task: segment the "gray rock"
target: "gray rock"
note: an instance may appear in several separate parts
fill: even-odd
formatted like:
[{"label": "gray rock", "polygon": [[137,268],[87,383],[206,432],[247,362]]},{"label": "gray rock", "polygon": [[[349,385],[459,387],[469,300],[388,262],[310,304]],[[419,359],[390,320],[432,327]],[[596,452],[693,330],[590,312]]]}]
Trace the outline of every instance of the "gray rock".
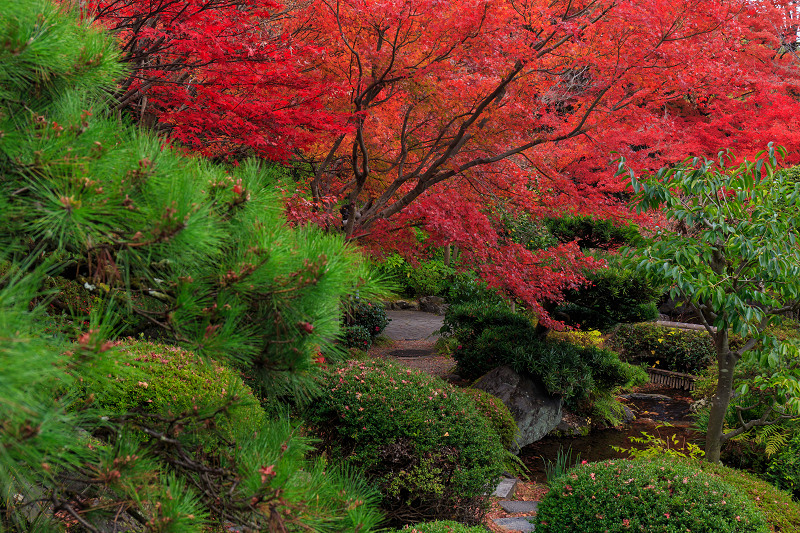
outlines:
[{"label": "gray rock", "polygon": [[427,296],[419,299],[419,310],[425,312],[432,313],[438,315],[444,315],[448,306],[443,298],[436,296]]},{"label": "gray rock", "polygon": [[498,503],[507,513],[536,513],[538,510],[538,502],[534,501],[517,501],[503,500]]},{"label": "gray rock", "polygon": [[620,397],[628,399],[639,400],[673,400],[669,396],[657,394],[638,393],[622,394]]},{"label": "gray rock", "polygon": [[511,531],[527,533],[535,531],[535,526],[526,518],[520,517],[518,518],[504,518],[494,519],[494,523],[504,529]]},{"label": "gray rock", "polygon": [[480,378],[472,387],[483,390],[501,399],[509,409],[519,428],[516,444],[520,448],[546,436],[562,420],[562,398],[552,397],[531,378],[518,374],[508,366],[502,366],[491,371]]},{"label": "gray rock", "polygon": [[513,497],[518,479],[514,478],[504,478],[500,480],[500,481],[491,496],[503,498],[509,498]]},{"label": "gray rock", "polygon": [[415,302],[410,302],[403,300],[398,300],[390,303],[386,306],[390,309],[395,310],[417,310],[420,306]]}]

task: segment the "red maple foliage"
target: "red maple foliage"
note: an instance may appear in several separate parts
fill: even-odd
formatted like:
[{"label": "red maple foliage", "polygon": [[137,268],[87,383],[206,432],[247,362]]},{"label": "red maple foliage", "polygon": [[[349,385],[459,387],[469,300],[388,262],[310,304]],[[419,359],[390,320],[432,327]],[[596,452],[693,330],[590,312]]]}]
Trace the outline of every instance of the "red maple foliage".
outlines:
[{"label": "red maple foliage", "polygon": [[274,160],[284,160],[313,141],[319,131],[343,133],[345,124],[341,117],[326,110],[326,100],[337,93],[338,87],[305,71],[321,50],[300,41],[284,30],[282,6],[271,0],[89,0],[84,7],[87,15],[114,31],[119,37],[124,60],[131,68],[131,75],[120,83],[119,106],[128,108],[139,121],[167,132],[183,145],[202,155],[237,159],[252,155]]},{"label": "red maple foliage", "polygon": [[582,283],[584,270],[599,267],[570,244],[533,253],[506,237],[498,212],[521,213],[536,217],[587,214],[600,218],[629,219],[624,182],[613,177],[610,161],[620,153],[639,171],[674,163],[689,155],[710,156],[727,147],[746,157],[769,141],[795,146],[800,114],[794,3],[765,0],[469,0],[313,0],[287,8],[256,0],[91,0],[98,18],[119,33],[127,59],[136,69],[121,88],[123,105],[136,100],[136,115],[155,120],[181,142],[203,154],[237,158],[250,154],[278,160],[293,155],[311,171],[308,179],[287,202],[289,218],[339,230],[375,251],[394,249],[410,255],[417,244],[409,228],[422,228],[429,236],[427,246],[458,244],[463,265],[476,267],[492,285],[503,288],[547,316],[540,302],[560,300],[562,291]]}]

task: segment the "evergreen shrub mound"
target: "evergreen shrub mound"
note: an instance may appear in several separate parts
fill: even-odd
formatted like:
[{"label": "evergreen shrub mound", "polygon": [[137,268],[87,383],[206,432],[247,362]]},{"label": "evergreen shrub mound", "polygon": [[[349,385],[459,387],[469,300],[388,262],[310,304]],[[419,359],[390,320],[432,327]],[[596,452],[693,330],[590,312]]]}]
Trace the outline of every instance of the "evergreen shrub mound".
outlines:
[{"label": "evergreen shrub mound", "polygon": [[115,372],[117,378],[97,381],[83,380],[82,391],[93,394],[98,406],[113,413],[142,412],[174,417],[182,414],[208,410],[225,403],[227,399],[238,398],[234,406],[227,410],[226,416],[216,418],[216,424],[198,435],[180,434],[181,439],[195,440],[210,452],[221,443],[220,436],[225,441],[231,441],[235,433],[252,434],[260,430],[264,423],[266,414],[248,387],[237,373],[212,361],[207,363],[193,353],[176,346],[127,339],[118,344],[114,353],[115,365],[127,367],[125,372]]},{"label": "evergreen shrub mound", "polygon": [[536,336],[534,327],[530,320],[512,311],[504,304],[487,305],[482,302],[453,305],[446,312],[443,326],[440,331],[445,336],[456,338],[459,343],[453,355],[458,365],[460,375],[468,379],[475,379],[489,371],[512,360],[522,347]]},{"label": "evergreen shrub mound", "polygon": [[661,327],[655,324],[641,323],[637,324],[622,324],[607,341],[610,347],[616,350],[627,360],[672,371],[699,374],[717,359],[711,337],[704,331],[688,331]]},{"label": "evergreen shrub mound", "polygon": [[567,531],[580,531],[586,533],[618,533],[634,531],[648,533],[717,533],[721,532],[754,533],[767,533],[769,529],[764,516],[744,493],[719,478],[706,474],[695,464],[674,460],[657,459],[653,460],[619,460],[579,465],[551,483],[550,490],[538,507],[536,533],[561,533]]},{"label": "evergreen shrub mound", "polygon": [[465,388],[460,391],[471,398],[476,408],[490,423],[498,435],[502,446],[507,449],[512,449],[515,445],[516,437],[519,430],[515,421],[507,406],[498,398],[482,390],[473,388]]},{"label": "evergreen shrub mound", "polygon": [[347,348],[357,348],[363,350],[368,350],[375,338],[381,334],[389,323],[384,306],[376,302],[370,302],[357,298],[352,298],[345,302],[345,311],[343,316],[342,340]]},{"label": "evergreen shrub mound", "polygon": [[610,267],[586,275],[589,283],[579,289],[567,291],[565,297],[568,303],[559,307],[558,311],[567,316],[566,322],[571,325],[578,326],[582,329],[595,329],[606,330],[619,323],[643,322],[658,319],[658,311],[656,302],[661,293],[658,288],[631,270],[615,265],[613,259],[609,258]]},{"label": "evergreen shrub mound", "polygon": [[618,226],[609,220],[600,220],[589,217],[578,217],[569,217],[545,219],[543,222],[549,231],[559,242],[566,243],[577,240],[581,249],[614,249],[624,245],[636,245],[643,240],[636,225],[626,225]]},{"label": "evergreen shrub mound", "polygon": [[470,398],[438,378],[380,361],[360,362],[352,361],[331,370],[323,385],[327,392],[309,408],[308,419],[332,457],[341,457],[348,463],[361,469],[379,486],[383,496],[382,507],[393,524],[399,525],[439,519],[452,519],[466,523],[478,523],[485,509],[486,500],[485,491],[496,482],[503,470],[503,463],[507,454],[490,422],[479,412]]},{"label": "evergreen shrub mound", "polygon": [[469,526],[453,521],[437,521],[433,522],[422,523],[411,526],[406,526],[401,529],[395,531],[394,533],[485,533],[486,529],[481,526]]},{"label": "evergreen shrub mound", "polygon": [[[772,485],[750,473],[718,464],[703,462],[697,465],[707,475],[713,476],[729,484],[748,496],[750,501],[763,513],[770,527],[776,532],[785,533],[800,531],[800,502],[793,500],[790,493],[777,489]],[[795,449],[794,454],[800,453]]]},{"label": "evergreen shrub mound", "polygon": [[533,376],[541,381],[550,395],[561,395],[571,407],[581,409],[589,407],[598,400],[611,398],[618,387],[632,386],[646,382],[647,376],[640,368],[621,361],[616,353],[590,345],[583,346],[565,341],[548,341],[537,338],[534,327],[528,319],[509,310],[475,305],[452,306],[446,315],[442,332],[455,337],[459,342],[453,356],[458,365],[459,373],[466,378],[474,379],[496,367],[509,364],[515,371]]}]

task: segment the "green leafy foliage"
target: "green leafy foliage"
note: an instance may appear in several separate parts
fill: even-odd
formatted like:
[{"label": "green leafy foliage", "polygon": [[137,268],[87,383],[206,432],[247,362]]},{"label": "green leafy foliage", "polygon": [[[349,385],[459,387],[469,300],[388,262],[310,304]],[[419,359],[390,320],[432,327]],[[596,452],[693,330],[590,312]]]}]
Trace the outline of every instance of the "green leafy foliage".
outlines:
[{"label": "green leafy foliage", "polygon": [[800,502],[793,500],[788,492],[777,489],[772,485],[750,473],[718,464],[704,462],[696,465],[706,474],[713,476],[736,488],[742,493],[747,495],[749,499],[764,515],[770,527],[777,532],[787,532],[800,531]]},{"label": "green leafy foliage", "polygon": [[530,320],[514,312],[503,302],[499,302],[494,305],[487,305],[483,302],[472,302],[467,304],[451,305],[447,310],[441,330],[442,335],[457,339],[458,343],[453,355],[458,364],[460,374],[469,379],[473,379],[496,367],[500,366],[512,358],[515,350],[535,336],[535,330]]},{"label": "green leafy foliage", "polygon": [[[457,339],[459,343],[453,353],[461,376],[474,379],[494,368],[508,364],[516,371],[532,376],[542,382],[549,394],[561,396],[573,408],[591,413],[593,403],[610,398],[618,388],[644,383],[647,379],[645,372],[638,367],[622,362],[614,352],[589,345],[585,346],[563,341],[548,341],[537,338],[534,327],[530,320],[503,307],[492,308],[480,305],[451,306],[446,314],[442,332]],[[609,423],[618,424],[618,417],[611,407],[605,411]]]},{"label": "green leafy foliage", "polygon": [[342,341],[347,348],[355,348],[360,350],[367,351],[372,346],[372,337],[368,329],[362,325],[354,325],[350,326],[344,326],[342,333]]},{"label": "green leafy foliage", "polygon": [[477,523],[485,509],[485,491],[501,474],[506,453],[492,425],[476,408],[472,400],[450,385],[428,375],[379,361],[361,362],[352,361],[345,365],[332,369],[323,384],[326,394],[311,406],[307,416],[323,440],[323,447],[336,457],[342,457],[347,463],[360,468],[380,486],[383,496],[382,507],[393,522],[408,523],[436,519],[457,519],[462,522]]},{"label": "green leafy foliage", "polygon": [[565,295],[567,303],[557,309],[566,315],[568,324],[578,326],[582,329],[607,329],[619,323],[643,322],[656,319],[659,315],[656,303],[662,292],[660,287],[651,283],[633,270],[620,266],[616,260],[609,256],[609,267],[595,272],[587,273],[587,284],[578,289],[567,291]]},{"label": "green leafy foliage", "polygon": [[566,243],[577,240],[579,246],[583,249],[615,249],[621,246],[635,246],[643,240],[636,225],[615,225],[611,220],[601,220],[588,217],[565,217],[545,219],[544,223],[548,230],[558,241]]},{"label": "green leafy foliage", "polygon": [[376,270],[379,275],[386,276],[389,280],[397,285],[401,294],[414,297],[437,295],[438,296],[445,296],[451,283],[457,276],[456,270],[451,266],[446,265],[443,259],[439,258],[420,260],[413,265],[397,254],[393,254],[377,264]]},{"label": "green leafy foliage", "polygon": [[547,533],[579,530],[588,533],[639,531],[657,533],[698,532],[715,533],[723,531],[752,532],[766,533],[769,529],[763,516],[745,494],[718,478],[703,473],[694,463],[664,459],[609,461],[580,465],[555,481],[540,505],[536,520],[536,530]]},{"label": "green leafy foliage", "polygon": [[[800,184],[778,169],[778,158],[786,151],[769,143],[768,150],[756,154],[755,160],[737,163],[731,154],[721,151],[717,161],[695,158],[642,179],[629,172],[636,205],[639,210],[658,209],[674,224],[660,230],[652,241],[629,253],[631,266],[654,282],[668,284],[672,298],[690,303],[713,337],[719,371],[716,392],[710,410],[705,455],[709,461],[718,462],[722,442],[744,431],[748,422],[766,426],[783,416],[800,414],[800,366],[797,362],[800,349],[797,344],[778,341],[768,333],[767,327],[788,310],[796,309],[800,296],[800,249],[797,242],[797,233],[800,226]],[[761,370],[742,389],[756,388],[772,396],[766,407],[776,416],[740,421],[740,427],[725,433],[723,427],[728,405],[732,396],[734,369],[739,362]],[[731,348],[730,333],[743,337],[746,343],[738,348]],[[626,172],[624,160],[620,160],[618,175]]]},{"label": "green leafy foliage", "polygon": [[386,314],[385,308],[382,303],[365,301],[359,298],[354,298],[344,302],[345,312],[343,320],[345,326],[360,326],[365,328],[372,340],[382,333],[388,324],[389,320]]},{"label": "green leafy foliage", "polygon": [[626,360],[672,371],[699,374],[716,360],[716,354],[712,340],[706,332],[674,329],[646,323],[639,324],[621,324],[606,341],[609,347],[618,351]]},{"label": "green leafy foliage", "polygon": [[784,431],[774,430],[772,434],[777,436],[777,440],[782,446],[775,446],[775,453],[768,457],[765,471],[762,477],[777,487],[792,493],[795,499],[800,500],[800,434],[797,430],[798,423],[793,423],[787,428],[780,428]]},{"label": "green leafy foliage", "polygon": [[473,401],[476,408],[489,422],[499,437],[501,445],[508,450],[514,447],[517,435],[519,430],[515,421],[507,406],[498,398],[482,390],[473,388],[465,388],[460,391],[467,396]]},{"label": "green leafy foliage", "polygon": [[540,457],[544,465],[546,477],[548,484],[552,484],[556,479],[564,474],[576,465],[581,463],[580,453],[577,453],[573,459],[571,446],[565,451],[561,446],[557,452],[555,460],[550,460]]},{"label": "green leafy foliage", "polygon": [[481,526],[469,526],[453,521],[436,521],[406,526],[397,530],[393,533],[485,533],[485,528]]},{"label": "green leafy foliage", "polygon": [[627,448],[612,446],[615,451],[625,453],[630,457],[636,459],[644,459],[664,457],[691,459],[696,459],[701,458],[704,454],[703,450],[695,444],[690,442],[681,442],[679,438],[674,434],[667,436],[661,436],[659,429],[673,427],[672,425],[666,422],[661,422],[655,429],[656,434],[652,434],[642,431],[640,436],[630,436],[629,441],[633,444],[645,446],[642,448],[635,447]]}]

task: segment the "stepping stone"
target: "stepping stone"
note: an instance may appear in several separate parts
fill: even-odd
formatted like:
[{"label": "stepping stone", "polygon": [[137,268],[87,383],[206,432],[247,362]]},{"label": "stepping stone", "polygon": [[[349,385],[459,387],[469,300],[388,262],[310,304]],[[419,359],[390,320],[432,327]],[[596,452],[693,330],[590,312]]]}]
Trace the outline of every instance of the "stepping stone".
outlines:
[{"label": "stepping stone", "polygon": [[515,478],[503,478],[501,480],[492,494],[492,496],[503,498],[511,498],[513,497],[516,486],[518,480]]},{"label": "stepping stone", "polygon": [[507,513],[535,513],[538,509],[538,502],[532,501],[517,501],[503,500],[498,503]]},{"label": "stepping stone", "polygon": [[639,400],[661,400],[661,401],[674,399],[666,395],[643,393],[631,393],[621,395],[620,397],[628,399]]},{"label": "stepping stone", "polygon": [[506,530],[510,531],[527,533],[535,531],[535,526],[525,518],[500,518],[493,520],[495,524]]}]

